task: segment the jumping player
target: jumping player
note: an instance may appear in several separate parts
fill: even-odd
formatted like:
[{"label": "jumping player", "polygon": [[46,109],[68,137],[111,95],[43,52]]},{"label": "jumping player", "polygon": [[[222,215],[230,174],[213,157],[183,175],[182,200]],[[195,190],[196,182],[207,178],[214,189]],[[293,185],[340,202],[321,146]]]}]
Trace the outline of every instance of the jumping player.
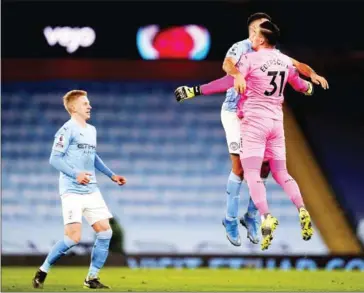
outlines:
[{"label": "jumping player", "polygon": [[288,174],[286,166],[286,153],[282,105],[284,98],[284,90],[287,82],[297,91],[310,95],[314,92],[311,83],[300,78],[290,58],[275,49],[279,33],[278,27],[270,21],[262,22],[252,40],[252,47],[256,52],[245,54],[239,62],[239,70],[246,80],[246,89],[238,105],[238,114],[242,114],[240,124],[242,143],[241,161],[251,197],[259,211],[262,221],[261,230],[263,239],[261,245],[262,251],[268,248],[273,238],[273,232],[278,224],[278,220],[272,216],[269,212],[266,196],[266,189],[260,177],[260,170],[264,157],[269,160],[272,176],[283,189],[298,209],[303,239],[308,241],[313,234],[313,230],[310,215],[306,209],[297,182]]},{"label": "jumping player", "polygon": [[[249,38],[235,44],[229,49],[225,58],[223,65],[223,69],[229,75],[204,85],[191,87],[183,86],[176,89],[175,93],[176,97],[179,102],[201,95],[210,95],[216,93],[224,92],[228,88],[221,112],[221,119],[225,132],[232,165],[232,169],[229,176],[226,192],[227,196],[227,210],[223,222],[228,240],[235,246],[241,245],[237,221],[239,206],[241,184],[244,177],[244,172],[239,157],[240,133],[239,119],[236,114],[239,97],[239,93],[243,92],[246,85],[245,80],[236,67],[242,56],[247,53],[253,51],[252,42],[255,32],[260,23],[271,19],[270,16],[264,13],[255,13],[249,17],[247,22],[249,33]],[[253,244],[259,243],[258,233],[259,223],[257,217],[257,210],[253,202],[250,197],[247,211],[239,221],[247,230],[247,236]],[[311,78],[312,82],[319,84],[325,89],[329,88],[326,79],[316,74],[312,68],[305,64],[291,58],[293,64],[301,74]],[[261,173],[263,181],[268,177],[270,170],[268,163],[263,163]],[[234,79],[234,87],[230,86],[232,76]]]}]

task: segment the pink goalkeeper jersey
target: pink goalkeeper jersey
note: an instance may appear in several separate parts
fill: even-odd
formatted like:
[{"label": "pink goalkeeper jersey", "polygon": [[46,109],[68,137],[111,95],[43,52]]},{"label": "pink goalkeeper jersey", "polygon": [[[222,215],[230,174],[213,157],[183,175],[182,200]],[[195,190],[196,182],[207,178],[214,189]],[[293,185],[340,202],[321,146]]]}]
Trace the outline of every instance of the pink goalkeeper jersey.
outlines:
[{"label": "pink goalkeeper jersey", "polygon": [[287,80],[296,91],[305,92],[308,88],[308,83],[299,77],[298,73],[292,63],[291,59],[277,50],[265,48],[256,52],[248,53],[243,56],[238,63],[239,70],[245,78],[247,86],[245,92],[240,99],[238,105],[238,113],[239,117],[245,117],[254,116],[270,118],[276,120],[283,120],[282,104],[284,100],[284,90]]}]

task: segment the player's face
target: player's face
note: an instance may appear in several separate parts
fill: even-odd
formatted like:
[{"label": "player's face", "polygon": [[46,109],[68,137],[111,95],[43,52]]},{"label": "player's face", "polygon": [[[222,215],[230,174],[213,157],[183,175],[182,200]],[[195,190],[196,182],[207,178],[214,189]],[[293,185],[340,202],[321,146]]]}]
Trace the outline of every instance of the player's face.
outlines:
[{"label": "player's face", "polygon": [[91,110],[92,108],[88,99],[86,96],[80,96],[74,103],[74,108],[77,115],[86,120],[90,119],[91,115]]},{"label": "player's face", "polygon": [[249,37],[251,41],[252,41],[254,37],[257,33],[259,30],[259,25],[264,22],[269,20],[265,18],[260,18],[262,19],[258,19],[251,23],[249,27]]},{"label": "player's face", "polygon": [[259,29],[254,35],[252,39],[252,47],[254,50],[258,50],[260,46],[264,43],[264,37],[260,34]]}]

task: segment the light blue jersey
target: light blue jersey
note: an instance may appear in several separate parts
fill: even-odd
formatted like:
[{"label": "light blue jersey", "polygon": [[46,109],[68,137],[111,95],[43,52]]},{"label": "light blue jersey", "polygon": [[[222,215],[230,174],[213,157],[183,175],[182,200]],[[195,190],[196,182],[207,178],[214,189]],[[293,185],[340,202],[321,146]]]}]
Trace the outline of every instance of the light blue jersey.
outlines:
[{"label": "light blue jersey", "polygon": [[[253,51],[251,42],[248,38],[244,40],[236,43],[227,51],[226,57],[230,57],[234,60],[236,65],[238,63],[242,55]],[[224,110],[232,112],[236,112],[237,110],[237,104],[239,99],[239,95],[234,88],[233,86],[232,88],[228,89],[226,93],[226,98],[223,103],[222,108]]]},{"label": "light blue jersey", "polygon": [[[63,159],[57,161],[57,164],[53,164],[60,171],[59,184],[59,189],[60,195],[67,193],[88,194],[98,191],[98,187],[96,179],[95,166],[97,135],[96,128],[89,124],[84,128],[71,118],[56,133],[52,149],[51,159],[56,158]],[[79,172],[87,172],[91,174],[89,183],[85,185],[79,184],[76,179]]]}]

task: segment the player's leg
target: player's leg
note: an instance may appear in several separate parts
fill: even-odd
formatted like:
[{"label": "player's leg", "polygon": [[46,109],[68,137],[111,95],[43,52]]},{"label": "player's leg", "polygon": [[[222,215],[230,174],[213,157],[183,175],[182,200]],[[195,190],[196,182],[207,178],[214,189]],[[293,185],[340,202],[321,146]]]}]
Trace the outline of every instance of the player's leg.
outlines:
[{"label": "player's leg", "polygon": [[33,279],[33,288],[42,288],[47,275],[51,266],[55,264],[62,256],[66,254],[68,250],[79,243],[81,236],[82,214],[82,207],[80,199],[80,195],[72,194],[66,194],[61,197],[62,203],[62,211],[64,223],[64,235],[63,239],[59,241],[54,245],[41,266],[36,273]]},{"label": "player's leg", "polygon": [[267,146],[267,148],[271,154],[272,159],[270,162],[271,167],[272,175],[275,181],[280,185],[299,211],[302,232],[302,236],[304,240],[308,240],[312,237],[313,231],[310,215],[309,214],[305,207],[303,199],[298,185],[294,178],[288,173],[286,165],[286,155],[285,140],[284,133],[283,122],[276,122],[274,136]]},{"label": "player's leg", "polygon": [[91,289],[96,289],[109,288],[109,287],[101,283],[98,276],[101,269],[104,265],[108,256],[110,243],[112,236],[112,231],[108,220],[113,217],[106,205],[100,192],[95,192],[86,196],[85,199],[85,208],[84,215],[89,224],[90,224],[96,233],[96,238],[91,255],[91,261],[88,274],[84,282],[84,286]]},{"label": "player's leg", "polygon": [[232,164],[232,168],[228,178],[226,189],[226,200],[227,204],[226,209],[226,214],[222,222],[226,230],[226,235],[229,241],[235,246],[241,246],[241,241],[238,228],[238,219],[240,195],[240,191],[243,175],[243,170],[239,158],[240,147],[239,149],[240,137],[239,122],[235,112],[231,112],[223,110],[221,112],[221,120],[226,134],[226,138]]},{"label": "player's leg", "polygon": [[[255,244],[259,243],[258,231],[259,229],[259,213],[250,195],[249,196],[249,200],[248,209],[244,216],[240,218],[240,222],[242,226],[244,226],[247,230],[247,237],[251,242]],[[261,169],[260,175],[263,181],[263,183],[266,187],[266,180],[269,175],[270,171],[269,161],[268,161],[264,159]],[[241,143],[241,150],[242,148],[242,141]]]},{"label": "player's leg", "polygon": [[273,238],[273,233],[278,223],[277,219],[271,216],[269,212],[266,196],[266,188],[260,176],[261,174],[261,169],[265,152],[266,139],[269,134],[271,119],[255,118],[246,119],[246,118],[241,121],[241,133],[243,144],[243,148],[241,154],[241,159],[244,172],[244,176],[247,182],[250,194],[262,218],[262,224],[261,228],[262,236],[263,237],[261,246],[263,251],[268,248]]},{"label": "player's leg", "polygon": [[[259,242],[259,238],[258,234],[259,228],[259,213],[257,208],[254,203],[249,193],[249,197],[247,211],[240,219],[240,223],[247,231],[247,238],[254,244],[258,244]],[[241,139],[240,148],[242,151],[243,143],[242,138]],[[242,166],[241,160],[240,157],[240,153],[239,155],[239,165]]]},{"label": "player's leg", "polygon": [[[249,194],[249,202],[247,211],[244,215],[244,216],[240,218],[240,222],[247,230],[247,238],[254,244],[258,244],[259,242],[259,238],[258,234],[260,222],[259,221],[259,213],[257,208],[254,203],[251,196]],[[263,181],[263,183],[266,187],[266,180],[269,175],[270,171],[269,162],[265,160],[264,159],[261,169],[260,176]],[[242,148],[242,141],[241,143],[241,150]]]}]

